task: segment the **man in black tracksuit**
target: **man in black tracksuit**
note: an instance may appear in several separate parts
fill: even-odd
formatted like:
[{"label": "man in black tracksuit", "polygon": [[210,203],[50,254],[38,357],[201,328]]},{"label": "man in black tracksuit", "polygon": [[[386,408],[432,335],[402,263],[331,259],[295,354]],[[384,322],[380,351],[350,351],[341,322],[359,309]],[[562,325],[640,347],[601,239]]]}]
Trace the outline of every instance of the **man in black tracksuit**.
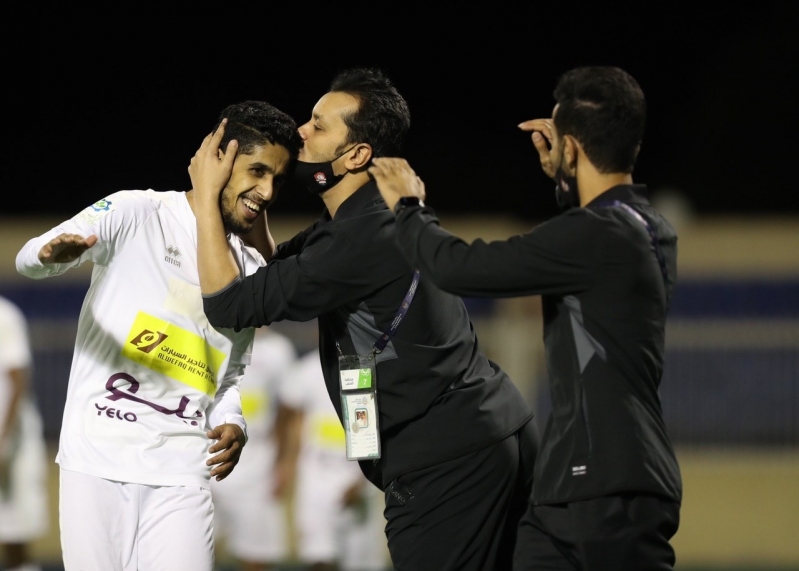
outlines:
[{"label": "man in black tracksuit", "polygon": [[[374,355],[380,451],[359,462],[366,476],[386,493],[386,531],[391,558],[396,571],[509,571],[519,523],[527,507],[538,438],[530,407],[503,370],[483,355],[461,298],[438,289],[423,271],[418,276],[399,250],[394,235],[394,214],[387,208],[367,170],[373,156],[396,153],[410,123],[406,102],[378,70],[356,69],[341,73],[314,108],[311,120],[299,128],[303,142],[295,179],[322,196],[327,210],[315,224],[278,247],[274,257],[254,275],[242,279],[230,255],[220,221],[218,196],[229,175],[227,164],[235,153],[229,146],[220,161],[217,154],[224,141],[222,129],[208,137],[192,161],[190,172],[197,196],[198,251],[205,312],[213,326],[239,328],[268,325],[279,320],[307,321],[318,317],[321,359],[327,389],[347,432],[348,450],[356,448],[367,428],[350,428],[359,411],[350,409],[343,388],[348,367],[341,364],[351,357]],[[253,191],[246,195],[243,206],[257,211],[266,197],[255,175]]]},{"label": "man in black tracksuit", "polygon": [[669,541],[678,528],[682,488],[678,464],[663,420],[658,390],[663,371],[666,317],[676,274],[676,235],[670,224],[649,205],[646,185],[632,184],[632,172],[646,120],[644,95],[633,78],[618,68],[591,67],[574,69],[563,76],[556,89],[553,118],[523,122],[519,127],[530,132],[546,173],[557,181],[557,198],[567,212],[507,241],[465,243],[441,228],[433,210],[424,205],[425,187],[404,159],[376,159],[371,170],[388,205],[397,211],[397,238],[408,260],[447,292],[474,297],[542,296],[547,369],[551,385],[552,411],[545,430],[536,467],[531,505],[523,521],[514,562],[515,571],[562,569],[633,571],[672,569],[676,558]]}]

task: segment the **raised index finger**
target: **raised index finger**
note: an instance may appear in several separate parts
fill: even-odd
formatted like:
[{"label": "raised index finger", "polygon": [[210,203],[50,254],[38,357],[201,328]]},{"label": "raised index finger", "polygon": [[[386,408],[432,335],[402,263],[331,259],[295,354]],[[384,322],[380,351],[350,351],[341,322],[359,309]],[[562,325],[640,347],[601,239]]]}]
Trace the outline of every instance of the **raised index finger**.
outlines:
[{"label": "raised index finger", "polygon": [[517,126],[524,131],[534,131],[541,132],[547,139],[552,140],[552,123],[551,119],[534,119],[532,120],[524,121]]},{"label": "raised index finger", "polygon": [[219,148],[225,130],[225,126],[227,122],[227,118],[223,118],[217,127],[214,132],[208,134],[204,139],[201,145],[200,150],[211,152],[216,154]]}]

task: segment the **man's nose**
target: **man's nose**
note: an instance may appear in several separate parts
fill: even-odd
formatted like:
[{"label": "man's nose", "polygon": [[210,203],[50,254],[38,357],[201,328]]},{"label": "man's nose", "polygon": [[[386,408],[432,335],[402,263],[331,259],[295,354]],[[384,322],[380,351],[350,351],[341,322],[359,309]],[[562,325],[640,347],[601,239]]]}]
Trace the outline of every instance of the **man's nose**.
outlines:
[{"label": "man's nose", "polygon": [[255,187],[255,191],[259,197],[264,203],[268,203],[272,199],[274,192],[274,187],[273,180],[274,179],[270,178],[262,181]]}]

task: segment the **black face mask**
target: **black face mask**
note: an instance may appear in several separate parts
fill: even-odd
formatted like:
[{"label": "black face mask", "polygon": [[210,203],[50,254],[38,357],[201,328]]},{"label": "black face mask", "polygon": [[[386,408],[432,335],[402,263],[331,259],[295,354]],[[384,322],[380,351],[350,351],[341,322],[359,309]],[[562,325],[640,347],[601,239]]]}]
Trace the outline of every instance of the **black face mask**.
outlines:
[{"label": "black face mask", "polygon": [[332,167],[332,163],[355,147],[351,147],[340,154],[331,161],[321,162],[308,162],[296,161],[293,175],[294,183],[310,192],[315,195],[321,194],[335,186],[347,173],[346,172],[340,175],[335,175]]},{"label": "black face mask", "polygon": [[561,151],[561,160],[555,174],[556,186],[556,200],[559,207],[564,211],[580,206],[580,201],[576,176],[571,176],[566,174],[563,168],[563,154]]}]

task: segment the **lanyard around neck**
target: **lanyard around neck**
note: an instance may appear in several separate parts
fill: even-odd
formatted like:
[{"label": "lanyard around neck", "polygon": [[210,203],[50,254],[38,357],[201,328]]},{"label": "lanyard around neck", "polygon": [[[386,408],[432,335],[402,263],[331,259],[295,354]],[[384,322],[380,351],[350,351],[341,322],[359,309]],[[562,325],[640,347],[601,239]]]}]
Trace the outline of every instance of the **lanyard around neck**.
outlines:
[{"label": "lanyard around neck", "polygon": [[[390,325],[386,330],[374,343],[372,349],[373,353],[379,353],[383,351],[390,340],[394,335],[400,323],[406,314],[413,298],[417,290],[420,277],[420,271],[416,269],[410,286],[395,316]],[[343,354],[337,340],[336,344],[339,354]]]},{"label": "lanyard around neck", "polygon": [[373,346],[373,352],[380,353],[386,346],[395,333],[401,321],[404,317],[417,290],[420,277],[420,271],[416,269],[409,289],[396,315],[388,329],[376,340]]}]

